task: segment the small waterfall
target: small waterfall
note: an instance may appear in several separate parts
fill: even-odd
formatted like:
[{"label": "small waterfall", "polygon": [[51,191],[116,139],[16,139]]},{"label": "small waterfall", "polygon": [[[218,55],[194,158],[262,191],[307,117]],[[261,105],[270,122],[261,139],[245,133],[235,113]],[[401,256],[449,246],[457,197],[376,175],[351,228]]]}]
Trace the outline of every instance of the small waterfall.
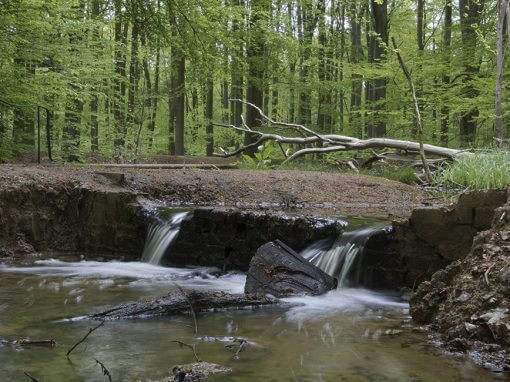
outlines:
[{"label": "small waterfall", "polygon": [[187,212],[180,212],[172,215],[168,221],[154,221],[149,227],[145,244],[142,255],[141,261],[152,264],[157,265],[159,264],[167,249],[176,238],[179,232],[181,223],[189,213]]},{"label": "small waterfall", "polygon": [[363,228],[344,233],[336,239],[332,245],[330,240],[323,240],[313,244],[301,252],[301,256],[309,261],[328,274],[338,279],[338,288],[346,287],[351,280],[359,281],[361,273],[361,258],[367,240],[375,233],[388,229],[388,226],[378,225],[376,226]]}]

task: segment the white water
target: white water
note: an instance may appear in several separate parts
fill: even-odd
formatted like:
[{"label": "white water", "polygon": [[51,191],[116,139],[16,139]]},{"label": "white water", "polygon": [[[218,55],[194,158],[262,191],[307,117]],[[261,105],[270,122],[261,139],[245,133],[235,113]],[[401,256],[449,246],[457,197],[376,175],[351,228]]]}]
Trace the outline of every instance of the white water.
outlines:
[{"label": "white water", "polygon": [[218,269],[203,267],[193,267],[179,268],[165,267],[139,262],[121,262],[117,261],[103,262],[93,261],[65,262],[54,259],[34,261],[34,266],[26,267],[4,266],[0,264],[0,272],[17,273],[47,277],[60,277],[68,281],[72,279],[81,280],[102,280],[104,285],[108,286],[121,285],[133,287],[175,286],[176,282],[180,286],[187,289],[214,290],[222,290],[233,293],[243,293],[246,275],[233,272],[217,277]]},{"label": "white water", "polygon": [[[378,226],[368,227],[344,233],[336,239],[331,247],[327,241],[322,240],[312,245],[301,252],[301,256],[303,257],[331,276],[337,278],[338,282],[338,288],[343,288],[349,285],[349,279],[353,277],[358,280],[361,269],[354,267],[355,264],[360,265],[359,257],[363,252],[364,247],[367,241],[373,233],[380,231],[386,227],[380,225]],[[354,271],[358,274],[353,275]]]},{"label": "white water", "polygon": [[150,225],[142,255],[141,261],[147,263],[157,265],[160,263],[167,249],[175,240],[179,232],[181,223],[188,214],[188,212],[175,213],[168,222],[162,223],[158,221],[154,222]]}]

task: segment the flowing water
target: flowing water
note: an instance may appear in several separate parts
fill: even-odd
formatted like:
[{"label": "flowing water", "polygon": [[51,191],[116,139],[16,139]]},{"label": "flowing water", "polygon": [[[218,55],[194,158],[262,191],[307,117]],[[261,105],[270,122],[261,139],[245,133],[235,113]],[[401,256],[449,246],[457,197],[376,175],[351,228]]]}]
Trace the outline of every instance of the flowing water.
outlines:
[{"label": "flowing water", "polygon": [[322,270],[333,277],[337,278],[339,288],[343,288],[352,285],[359,284],[361,259],[364,247],[368,239],[374,234],[378,232],[390,229],[391,227],[384,225],[374,225],[345,232],[338,237],[332,244],[329,240],[323,240],[313,244],[301,252],[301,256],[308,260]]},{"label": "flowing water", "polygon": [[[225,311],[198,314],[198,335],[194,334],[192,318],[186,315],[139,320],[108,321],[72,353],[69,361],[65,358],[66,351],[98,323],[76,318],[99,311],[116,304],[164,295],[178,285],[185,289],[220,290],[242,293],[245,277],[242,273],[231,273],[219,276],[218,270],[204,267],[168,268],[141,262],[126,262],[64,261],[48,259],[36,261],[30,266],[0,265],[0,339],[11,340],[23,338],[57,340],[57,347],[0,345],[0,381],[26,381],[25,371],[42,381],[106,381],[94,359],[102,361],[111,372],[114,381],[132,381],[169,376],[174,365],[192,362],[193,356],[188,348],[179,348],[172,340],[195,343],[199,356],[206,361],[232,367],[233,373],[216,376],[210,381],[415,381],[477,381],[504,380],[507,375],[493,373],[476,366],[468,358],[447,356],[427,343],[427,335],[415,329],[410,321],[407,303],[394,294],[377,292],[359,288],[341,288],[319,297],[294,297],[285,299],[288,305],[252,310]],[[237,336],[251,341],[237,360],[224,344]],[[151,244],[156,251],[166,245]],[[153,241],[164,240],[154,232]],[[175,223],[169,234],[177,228]]]},{"label": "flowing water", "polygon": [[157,220],[150,224],[147,235],[147,239],[143,251],[141,261],[156,265],[160,263],[164,255],[166,250],[172,243],[176,239],[179,232],[181,222],[190,212],[180,212],[174,214],[166,221]]}]

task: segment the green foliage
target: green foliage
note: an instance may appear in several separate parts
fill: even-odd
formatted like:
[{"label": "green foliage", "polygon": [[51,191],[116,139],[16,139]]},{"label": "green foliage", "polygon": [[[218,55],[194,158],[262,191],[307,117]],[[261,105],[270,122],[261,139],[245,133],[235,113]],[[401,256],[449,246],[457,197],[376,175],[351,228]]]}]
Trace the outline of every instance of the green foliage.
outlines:
[{"label": "green foliage", "polygon": [[510,183],[510,151],[499,149],[494,150],[478,152],[472,155],[461,156],[451,164],[447,165],[443,170],[437,173],[433,181],[436,185],[454,189],[479,189],[506,188]]},{"label": "green foliage", "polygon": [[275,144],[271,141],[266,141],[263,145],[259,146],[258,150],[253,157],[247,155],[243,155],[243,160],[240,164],[240,168],[265,169],[270,168],[271,161],[271,157],[275,149]]},{"label": "green foliage", "polygon": [[403,166],[380,166],[375,168],[367,170],[363,169],[359,172],[365,175],[377,176],[401,182],[407,184],[415,184],[417,179],[415,170],[411,167]]}]

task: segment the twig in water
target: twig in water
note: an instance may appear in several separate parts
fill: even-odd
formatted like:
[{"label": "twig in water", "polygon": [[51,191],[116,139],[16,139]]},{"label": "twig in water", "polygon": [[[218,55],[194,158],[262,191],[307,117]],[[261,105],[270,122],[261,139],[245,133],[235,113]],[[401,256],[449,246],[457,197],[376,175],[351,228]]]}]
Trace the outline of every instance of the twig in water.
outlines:
[{"label": "twig in water", "polygon": [[52,347],[56,345],[56,341],[52,339],[48,340],[36,340],[24,339],[20,339],[12,342],[13,345],[21,345],[19,346],[28,345],[48,345]]},{"label": "twig in water", "polygon": [[237,341],[239,344],[239,346],[233,357],[235,360],[239,359],[239,355],[243,350],[245,345],[248,341],[242,338],[238,338],[234,339],[233,343],[225,346],[226,348],[231,349],[235,344]]},{"label": "twig in water", "polygon": [[196,352],[196,346],[194,343],[193,345],[187,344],[183,342],[177,340],[173,340],[170,342],[178,343],[181,348],[184,346],[190,348],[193,352],[194,356],[196,360],[196,362],[201,362],[201,361],[198,356]]},{"label": "twig in water", "polygon": [[69,358],[69,356],[74,349],[79,345],[85,341],[90,334],[103,325],[104,325],[105,321],[101,321],[101,323],[97,325],[97,326],[93,328],[89,328],[89,332],[79,341],[71,348],[70,348],[66,354],[66,357]]},{"label": "twig in water", "polygon": [[32,382],[38,382],[40,381],[28,373],[26,372],[23,373],[27,376],[27,377],[31,379]]},{"label": "twig in water", "polygon": [[183,295],[187,302],[190,308],[190,312],[192,316],[194,323],[194,327],[195,335],[199,334],[198,333],[198,327],[196,315],[192,304],[191,301],[186,293],[178,284],[174,283],[174,284],[178,289],[182,295]]},{"label": "twig in water", "polygon": [[96,364],[99,364],[103,373],[103,375],[107,377],[108,378],[110,382],[112,382],[112,379],[111,374],[104,364],[100,361],[99,360],[94,358],[94,359],[96,362]]}]

